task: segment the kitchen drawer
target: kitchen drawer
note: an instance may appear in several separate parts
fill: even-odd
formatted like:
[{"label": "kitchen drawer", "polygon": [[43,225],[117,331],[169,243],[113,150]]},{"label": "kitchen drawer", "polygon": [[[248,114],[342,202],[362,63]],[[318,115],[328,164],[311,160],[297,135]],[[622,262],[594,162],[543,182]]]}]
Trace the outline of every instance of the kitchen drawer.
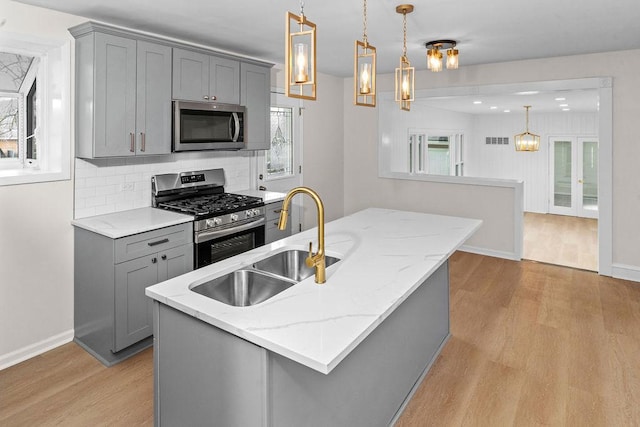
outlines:
[{"label": "kitchen drawer", "polygon": [[115,262],[116,264],[134,259],[162,251],[179,246],[192,243],[193,239],[192,223],[191,222],[163,228],[118,239],[115,242]]},{"label": "kitchen drawer", "polygon": [[277,222],[279,219],[280,212],[282,207],[282,202],[276,202],[274,203],[266,204],[265,207],[265,214],[267,222],[270,222],[270,220],[274,220]]}]

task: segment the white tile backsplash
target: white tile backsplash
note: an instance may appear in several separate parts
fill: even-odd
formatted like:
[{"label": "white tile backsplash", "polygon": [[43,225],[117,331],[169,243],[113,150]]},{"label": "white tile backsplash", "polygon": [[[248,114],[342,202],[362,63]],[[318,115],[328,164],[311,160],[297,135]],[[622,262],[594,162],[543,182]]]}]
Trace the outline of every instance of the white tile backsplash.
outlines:
[{"label": "white tile backsplash", "polygon": [[253,152],[199,152],[197,153],[182,153],[165,156],[142,157],[138,158],[89,160],[75,159],[75,193],[74,218],[79,218],[151,206],[151,176],[164,173],[176,173],[194,170],[224,168],[226,180],[225,190],[231,192],[252,188],[250,180]]}]

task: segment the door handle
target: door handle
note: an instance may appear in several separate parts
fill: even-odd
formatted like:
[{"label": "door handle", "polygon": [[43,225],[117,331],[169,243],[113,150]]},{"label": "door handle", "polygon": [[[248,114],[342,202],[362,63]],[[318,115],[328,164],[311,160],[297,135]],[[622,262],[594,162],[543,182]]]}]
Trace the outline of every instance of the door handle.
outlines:
[{"label": "door handle", "polygon": [[582,184],[584,182],[582,181],[584,180],[580,179],[577,181]]}]

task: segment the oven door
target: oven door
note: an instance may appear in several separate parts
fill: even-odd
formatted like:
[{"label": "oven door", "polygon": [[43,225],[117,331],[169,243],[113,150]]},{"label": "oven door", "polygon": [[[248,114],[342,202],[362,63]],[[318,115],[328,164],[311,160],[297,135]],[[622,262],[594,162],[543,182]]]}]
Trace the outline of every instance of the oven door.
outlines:
[{"label": "oven door", "polygon": [[196,232],[194,245],[195,249],[195,255],[194,260],[196,269],[222,260],[261,246],[265,244],[265,218],[260,218],[258,220],[221,230]]}]

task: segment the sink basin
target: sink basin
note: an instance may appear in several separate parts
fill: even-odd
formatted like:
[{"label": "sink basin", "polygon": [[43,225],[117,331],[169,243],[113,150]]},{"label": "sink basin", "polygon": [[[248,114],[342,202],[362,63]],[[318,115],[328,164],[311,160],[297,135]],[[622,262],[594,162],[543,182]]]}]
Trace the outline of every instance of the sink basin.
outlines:
[{"label": "sink basin", "polygon": [[[288,250],[271,256],[257,262],[253,266],[255,269],[271,273],[299,282],[315,274],[315,269],[307,267],[305,263],[308,253],[302,250]],[[331,256],[325,256],[325,263],[327,267],[339,261],[339,259]]]},{"label": "sink basin", "polygon": [[276,277],[253,270],[241,269],[214,279],[192,288],[193,291],[229,305],[242,307],[254,305],[264,301],[274,296],[295,284],[295,282],[281,278]]}]

